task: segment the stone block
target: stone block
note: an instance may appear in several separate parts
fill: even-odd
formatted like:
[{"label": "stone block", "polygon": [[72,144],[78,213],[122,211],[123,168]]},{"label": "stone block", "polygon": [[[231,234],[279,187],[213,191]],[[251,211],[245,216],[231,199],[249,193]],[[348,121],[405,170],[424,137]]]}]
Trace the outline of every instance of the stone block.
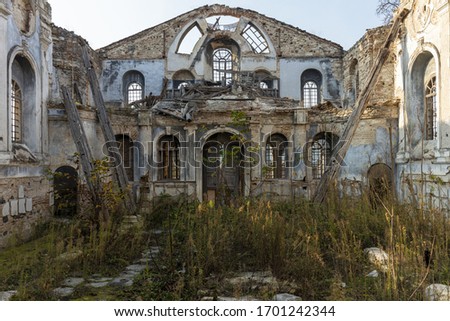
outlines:
[{"label": "stone block", "polygon": [[5,203],[3,206],[2,212],[2,216],[5,217],[9,216],[10,214],[10,205],[9,203]]},{"label": "stone block", "polygon": [[49,206],[53,206],[54,204],[54,193],[52,192],[50,193],[49,194]]},{"label": "stone block", "polygon": [[33,206],[33,202],[32,198],[27,198],[26,201],[26,212],[32,212]]},{"label": "stone block", "polygon": [[25,197],[25,190],[23,185],[19,185],[18,190],[18,198],[21,199]]},{"label": "stone block", "polygon": [[10,200],[10,212],[12,216],[17,216],[19,214],[18,211],[18,200]]},{"label": "stone block", "polygon": [[19,214],[24,214],[26,213],[26,209],[25,204],[26,206],[26,200],[24,199],[20,199],[18,200]]}]

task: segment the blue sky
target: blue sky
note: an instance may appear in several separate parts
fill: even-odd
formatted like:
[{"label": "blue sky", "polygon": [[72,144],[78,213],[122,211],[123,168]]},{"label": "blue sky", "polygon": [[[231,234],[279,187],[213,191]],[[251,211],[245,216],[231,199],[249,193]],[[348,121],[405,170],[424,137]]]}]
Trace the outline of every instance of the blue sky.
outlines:
[{"label": "blue sky", "polygon": [[362,37],[367,29],[376,27],[382,24],[381,19],[375,13],[378,0],[239,0],[218,0],[214,1],[196,0],[80,0],[73,1],[63,0],[48,0],[52,7],[53,22],[57,25],[72,31],[84,37],[94,49],[99,48],[175,17],[183,13],[204,5],[217,3],[254,10],[266,15],[340,44],[346,49],[350,48],[358,39]]}]

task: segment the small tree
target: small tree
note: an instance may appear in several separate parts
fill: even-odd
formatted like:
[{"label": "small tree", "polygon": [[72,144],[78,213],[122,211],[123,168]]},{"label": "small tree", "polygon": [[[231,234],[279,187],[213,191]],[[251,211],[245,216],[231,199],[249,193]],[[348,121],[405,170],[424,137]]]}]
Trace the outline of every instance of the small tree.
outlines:
[{"label": "small tree", "polygon": [[397,9],[400,4],[400,0],[379,0],[378,6],[376,11],[377,15],[383,18],[384,23],[388,23],[392,20],[394,11]]}]

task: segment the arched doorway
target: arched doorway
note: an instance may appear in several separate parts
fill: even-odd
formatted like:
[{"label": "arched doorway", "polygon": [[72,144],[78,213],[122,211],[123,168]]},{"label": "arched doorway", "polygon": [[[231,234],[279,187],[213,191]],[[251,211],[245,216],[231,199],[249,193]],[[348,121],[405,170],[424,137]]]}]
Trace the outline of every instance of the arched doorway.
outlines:
[{"label": "arched doorway", "polygon": [[211,200],[222,203],[228,203],[240,195],[242,195],[243,187],[243,170],[241,163],[243,156],[243,150],[239,141],[235,139],[233,135],[229,133],[219,133],[210,137],[205,144],[203,148],[203,195],[205,200]]},{"label": "arched doorway", "polygon": [[372,204],[379,204],[380,200],[386,199],[390,195],[392,195],[392,188],[393,184],[392,177],[392,171],[390,167],[382,163],[372,165],[368,172],[369,194],[370,200]]},{"label": "arched doorway", "polygon": [[78,173],[73,167],[69,166],[62,166],[55,171],[54,176],[55,209],[55,216],[64,217],[71,217],[77,214],[78,195]]}]

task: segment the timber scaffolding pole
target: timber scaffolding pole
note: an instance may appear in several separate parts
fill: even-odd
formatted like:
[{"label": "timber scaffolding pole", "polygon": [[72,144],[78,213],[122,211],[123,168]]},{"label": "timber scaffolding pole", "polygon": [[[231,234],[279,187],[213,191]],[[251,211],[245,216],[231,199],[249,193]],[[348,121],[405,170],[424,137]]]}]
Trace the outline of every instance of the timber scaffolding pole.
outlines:
[{"label": "timber scaffolding pole", "polygon": [[120,190],[124,196],[124,204],[126,209],[130,210],[133,215],[137,209],[132,192],[128,185],[128,180],[122,159],[116,158],[120,149],[115,137],[113,131],[106,109],[101,91],[99,85],[96,73],[89,57],[87,44],[83,44],[82,49],[82,57],[87,73],[96,109],[97,116],[103,133],[106,144],[106,148],[109,156],[113,162],[114,167],[113,170],[115,174],[114,176]]},{"label": "timber scaffolding pole", "polygon": [[316,203],[323,203],[327,194],[329,188],[332,182],[336,181],[342,165],[366,107],[377,82],[383,66],[390,54],[390,48],[399,33],[402,23],[409,13],[409,9],[403,8],[395,17],[388,35],[384,44],[380,50],[376,58],[369,74],[369,79],[361,94],[360,98],[358,99],[356,107],[350,116],[339,142],[333,151],[331,158],[330,168],[325,172],[321,179],[313,199]]}]

